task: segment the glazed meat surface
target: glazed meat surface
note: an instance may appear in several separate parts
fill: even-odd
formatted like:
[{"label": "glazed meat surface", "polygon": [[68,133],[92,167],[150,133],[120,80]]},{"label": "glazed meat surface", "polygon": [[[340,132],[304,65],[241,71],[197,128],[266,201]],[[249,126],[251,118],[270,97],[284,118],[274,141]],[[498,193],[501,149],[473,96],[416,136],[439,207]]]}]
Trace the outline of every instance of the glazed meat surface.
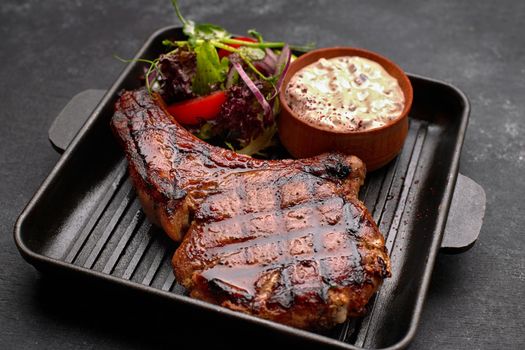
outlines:
[{"label": "glazed meat surface", "polygon": [[150,96],[145,89],[123,92],[117,103],[111,126],[126,151],[131,177],[146,214],[174,240],[182,241],[173,258],[173,265],[177,279],[193,297],[236,310],[300,328],[316,328],[329,327],[345,321],[348,316],[362,315],[370,298],[385,277],[390,276],[390,264],[382,236],[366,208],[356,197],[366,172],[363,164],[357,157],[334,153],[306,159],[270,161],[256,159],[210,145],[198,139],[175,122],[165,109],[160,98]]}]

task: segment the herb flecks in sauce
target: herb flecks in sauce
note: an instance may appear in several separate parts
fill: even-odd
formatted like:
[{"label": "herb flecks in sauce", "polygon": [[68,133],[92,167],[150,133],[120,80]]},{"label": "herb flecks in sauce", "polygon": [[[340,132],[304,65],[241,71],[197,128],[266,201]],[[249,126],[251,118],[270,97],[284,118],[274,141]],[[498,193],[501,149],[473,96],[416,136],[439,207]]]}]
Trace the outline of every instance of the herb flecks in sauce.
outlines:
[{"label": "herb flecks in sauce", "polygon": [[344,56],[328,59],[322,59],[299,70],[288,83],[286,91],[286,100],[292,110],[300,117],[310,123],[330,130],[345,131],[359,131],[381,127],[400,116],[404,108],[405,98],[397,80],[393,77],[378,63],[358,56]]}]

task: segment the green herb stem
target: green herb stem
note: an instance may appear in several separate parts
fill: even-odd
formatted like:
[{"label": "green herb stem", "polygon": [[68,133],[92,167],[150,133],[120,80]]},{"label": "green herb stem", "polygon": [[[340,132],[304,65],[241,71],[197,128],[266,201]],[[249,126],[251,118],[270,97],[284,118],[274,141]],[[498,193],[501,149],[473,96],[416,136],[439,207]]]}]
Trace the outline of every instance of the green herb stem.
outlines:
[{"label": "green herb stem", "polygon": [[240,51],[239,50],[231,46],[223,44],[222,42],[214,40],[211,40],[210,43],[214,46],[218,48],[223,49],[227,51],[236,53]]},{"label": "green herb stem", "polygon": [[185,46],[189,45],[188,41],[173,41],[170,43],[174,46],[179,46],[177,47]]},{"label": "green herb stem", "polygon": [[187,25],[188,23],[184,17],[182,15],[178,6],[178,1],[176,0],[172,0],[172,4],[175,10],[176,14],[179,19],[183,24],[183,25]]},{"label": "green herb stem", "polygon": [[[232,52],[236,52],[234,47],[227,45],[228,44],[234,44],[248,47],[259,48],[280,48],[284,47],[285,43],[283,42],[259,42],[257,43],[227,38],[222,38],[217,40],[211,40],[210,42],[215,46]],[[170,44],[174,46],[183,46],[188,45],[188,41],[171,41]],[[201,45],[205,40],[201,39],[196,39],[194,42],[195,45]]]},{"label": "green herb stem", "polygon": [[114,57],[115,58],[120,61],[124,63],[141,62],[145,63],[154,64],[154,61],[146,59],[141,58],[131,59],[125,59],[115,54]]},{"label": "green herb stem", "polygon": [[248,34],[255,38],[259,43],[263,43],[264,41],[262,36],[259,32],[254,29],[250,29],[246,32],[248,32]]},{"label": "green herb stem", "polygon": [[155,70],[157,71],[157,74],[161,74],[158,64],[159,60],[158,59],[152,60],[145,59],[141,58],[131,59],[124,59],[117,55],[114,55],[114,57],[122,62],[126,63],[130,63],[137,62],[146,63],[150,65],[145,75],[145,81],[146,87],[149,93],[151,94],[152,92],[151,88],[149,81],[149,77],[151,73]]},{"label": "green herb stem", "polygon": [[147,71],[145,75],[145,79],[146,87],[150,95],[152,92],[152,87],[150,86],[149,77],[153,70],[157,70],[157,74],[159,74],[159,70],[157,66],[158,60],[155,60],[151,62],[150,66]]},{"label": "green herb stem", "polygon": [[[214,46],[219,47],[232,52],[237,52],[232,50],[236,48],[234,48],[226,44],[237,44],[243,46],[255,48],[282,48],[287,43],[281,42],[256,42],[258,43],[249,42],[228,38],[221,38],[223,39],[213,40],[212,39]],[[290,46],[291,49],[296,51],[305,52],[310,50],[314,48],[314,44],[310,44],[302,46]],[[189,41],[172,41],[164,40],[164,45],[167,45],[168,43],[173,46],[185,46],[189,45]],[[196,46],[201,44],[206,40],[200,39],[196,39],[194,43]],[[218,45],[222,44],[226,46],[226,47]]]},{"label": "green herb stem", "polygon": [[283,42],[249,42],[241,40],[229,38],[224,38],[220,40],[220,41],[227,44],[235,44],[243,46],[259,48],[280,48],[284,47],[285,43]]}]

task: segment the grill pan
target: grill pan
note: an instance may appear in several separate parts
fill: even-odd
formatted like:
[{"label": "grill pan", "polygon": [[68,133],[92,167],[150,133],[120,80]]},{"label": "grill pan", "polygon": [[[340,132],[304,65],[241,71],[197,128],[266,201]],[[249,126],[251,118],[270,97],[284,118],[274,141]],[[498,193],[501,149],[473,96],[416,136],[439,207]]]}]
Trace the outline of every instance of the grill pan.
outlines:
[{"label": "grill pan", "polygon": [[[479,233],[485,208],[485,196],[482,188],[470,179],[458,174],[459,158],[469,116],[469,101],[461,91],[448,84],[419,76],[409,75],[414,88],[414,102],[410,117],[409,133],[401,154],[387,166],[368,175],[359,196],[369,209],[385,237],[392,264],[392,278],[387,279],[371,301],[368,315],[359,319],[352,319],[332,330],[322,333],[304,331],[239,313],[187,297],[183,287],[175,280],[170,263],[176,245],[146,219],[127,174],[127,163],[108,125],[119,90],[138,88],[143,63],[130,63],[108,91],[88,90],[75,96],[56,119],[49,132],[51,142],[56,149],[64,152],[60,160],[20,215],[14,230],[15,241],[22,256],[39,270],[51,274],[67,274],[86,279],[92,278],[192,307],[208,310],[222,318],[234,317],[257,326],[269,328],[292,337],[300,337],[315,344],[344,349],[382,348],[403,349],[409,344],[415,333],[436,257],[439,251],[460,252],[472,247]],[[167,27],[154,33],[135,57],[152,59],[162,52],[162,39],[179,39],[183,37],[180,27]]]}]

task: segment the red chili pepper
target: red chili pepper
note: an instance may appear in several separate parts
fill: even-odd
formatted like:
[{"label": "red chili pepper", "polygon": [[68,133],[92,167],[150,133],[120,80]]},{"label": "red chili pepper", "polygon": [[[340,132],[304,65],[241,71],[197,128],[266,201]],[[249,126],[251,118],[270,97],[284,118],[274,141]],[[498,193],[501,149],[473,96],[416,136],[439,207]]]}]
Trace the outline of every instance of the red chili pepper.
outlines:
[{"label": "red chili pepper", "polygon": [[[232,52],[223,49],[219,49],[218,52],[219,58],[221,59],[231,54]],[[234,39],[248,42],[252,42],[254,43],[259,42],[255,39],[250,37],[234,37]],[[234,48],[238,48],[242,45],[238,44],[224,44]]]},{"label": "red chili pepper", "polygon": [[189,100],[173,104],[167,107],[168,112],[179,122],[186,125],[197,125],[202,120],[210,120],[215,118],[219,115],[221,106],[226,100],[227,96],[225,91],[218,91],[206,96],[194,98]]}]

